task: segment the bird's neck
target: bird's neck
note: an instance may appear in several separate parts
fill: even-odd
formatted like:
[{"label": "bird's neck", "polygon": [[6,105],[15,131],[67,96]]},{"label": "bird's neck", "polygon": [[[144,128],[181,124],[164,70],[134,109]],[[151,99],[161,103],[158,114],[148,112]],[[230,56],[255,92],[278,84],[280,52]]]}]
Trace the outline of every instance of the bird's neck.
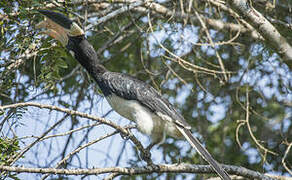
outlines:
[{"label": "bird's neck", "polygon": [[95,80],[99,79],[103,73],[107,72],[107,69],[101,64],[100,63],[96,52],[92,46],[87,40],[84,36],[80,36],[76,37],[69,37],[68,45],[66,46],[67,48],[78,62],[84,67]]}]

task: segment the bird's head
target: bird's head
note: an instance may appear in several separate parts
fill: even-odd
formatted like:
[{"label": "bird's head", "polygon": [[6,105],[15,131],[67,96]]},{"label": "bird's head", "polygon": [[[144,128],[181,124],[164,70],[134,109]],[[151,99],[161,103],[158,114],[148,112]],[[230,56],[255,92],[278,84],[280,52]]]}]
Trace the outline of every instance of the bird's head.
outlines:
[{"label": "bird's head", "polygon": [[46,16],[45,20],[36,25],[36,28],[42,28],[46,29],[44,33],[61,42],[62,45],[66,47],[68,45],[69,37],[75,37],[84,36],[84,32],[81,27],[79,27],[76,23],[72,21],[64,15],[63,14],[47,10],[40,10],[38,11],[42,14]]}]

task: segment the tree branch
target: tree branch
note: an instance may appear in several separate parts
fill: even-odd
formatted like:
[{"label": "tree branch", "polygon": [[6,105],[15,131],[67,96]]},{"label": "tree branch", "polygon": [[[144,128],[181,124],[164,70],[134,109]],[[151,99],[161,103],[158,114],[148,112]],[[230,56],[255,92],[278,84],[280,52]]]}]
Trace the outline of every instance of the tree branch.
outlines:
[{"label": "tree branch", "polygon": [[[183,163],[179,164],[170,164],[172,165],[164,164],[159,164],[155,170],[152,166],[136,167],[129,168],[117,167],[98,168],[88,169],[67,169],[45,168],[36,168],[18,167],[4,166],[0,166],[1,171],[17,172],[19,173],[23,172],[32,173],[47,174],[47,173],[51,174],[74,175],[96,175],[108,173],[113,173],[123,175],[133,175],[154,173],[191,173],[206,174],[215,173],[213,169],[212,169],[210,165],[195,165]],[[225,165],[221,165],[228,173],[242,176],[246,178],[254,179],[271,180],[276,179],[255,171],[250,170],[243,167],[237,166]]]},{"label": "tree branch", "polygon": [[[189,13],[186,13],[182,14],[181,12],[177,12],[170,9],[158,3],[152,2],[145,2],[145,3],[140,5],[140,6],[137,6],[133,3],[137,3],[140,1],[138,0],[112,0],[111,3],[102,2],[100,3],[93,0],[88,1],[94,4],[98,4],[98,6],[95,6],[95,9],[100,8],[108,8],[112,6],[112,3],[115,3],[115,5],[123,7],[126,6],[123,4],[134,4],[134,6],[130,6],[133,11],[136,11],[144,14],[148,13],[149,9],[152,10],[153,14],[175,19],[175,21],[183,21],[187,19],[188,19],[188,22],[191,22],[199,25],[200,23],[197,17]],[[242,33],[249,33],[252,38],[256,40],[263,40],[263,39],[254,28],[250,26],[246,27],[240,24],[236,24],[232,23],[224,22],[221,20],[214,19],[203,17],[202,16],[202,20],[206,23],[206,25],[211,27],[219,31],[235,31],[235,32],[239,31]],[[102,20],[103,23],[104,22],[112,18],[112,15],[106,15],[97,22],[96,24],[100,24]],[[123,9],[118,9],[119,13],[115,15],[122,13],[126,11],[120,11]],[[91,28],[92,26],[93,25],[88,26]],[[109,18],[106,16],[110,16]],[[142,6],[143,4],[145,7]]]},{"label": "tree branch", "polygon": [[127,137],[133,142],[140,152],[142,156],[141,156],[144,161],[147,162],[147,165],[153,165],[153,163],[150,157],[150,152],[144,148],[140,141],[138,141],[136,137],[129,131],[127,129],[120,126],[106,119],[102,118],[101,118],[77,111],[64,108],[61,108],[57,106],[48,105],[31,102],[27,102],[25,103],[19,103],[1,106],[0,107],[0,111],[2,111],[6,109],[24,107],[28,106],[32,106],[40,108],[51,109],[49,110],[54,110],[66,113],[70,115],[76,115],[85,118],[100,122],[109,126],[115,129],[120,132],[123,136]]},{"label": "tree branch", "polygon": [[94,27],[94,26],[98,26],[98,25],[107,21],[120,14],[135,8],[136,7],[143,5],[146,2],[142,1],[138,1],[134,3],[133,3],[128,6],[122,6],[121,8],[114,11],[113,11],[107,15],[101,18],[96,22],[98,23],[90,24],[86,27],[86,30],[88,30]]},{"label": "tree branch", "polygon": [[228,1],[231,6],[231,8],[238,10],[248,21],[250,23],[258,30],[268,43],[268,44],[272,45],[272,47],[276,49],[279,55],[285,60],[292,62],[292,48],[288,42],[286,40],[270,22],[260,13],[252,7],[249,4],[247,0],[230,0]]}]

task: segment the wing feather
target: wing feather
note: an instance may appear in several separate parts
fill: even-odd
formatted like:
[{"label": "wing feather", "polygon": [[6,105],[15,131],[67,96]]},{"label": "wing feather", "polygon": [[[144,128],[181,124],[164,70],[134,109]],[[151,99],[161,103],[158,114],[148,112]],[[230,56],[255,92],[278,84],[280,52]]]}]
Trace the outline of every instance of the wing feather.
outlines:
[{"label": "wing feather", "polygon": [[109,73],[104,73],[103,75],[104,83],[107,83],[107,89],[105,90],[101,86],[102,91],[106,91],[108,92],[104,92],[105,95],[109,92],[113,93],[125,99],[132,100],[136,100],[146,107],[159,116],[160,114],[168,116],[178,125],[187,129],[191,129],[191,127],[180,114],[176,110],[173,105],[169,103],[169,101],[163,98],[158,91],[146,83],[131,76],[125,74],[119,73],[115,73],[111,72]]}]

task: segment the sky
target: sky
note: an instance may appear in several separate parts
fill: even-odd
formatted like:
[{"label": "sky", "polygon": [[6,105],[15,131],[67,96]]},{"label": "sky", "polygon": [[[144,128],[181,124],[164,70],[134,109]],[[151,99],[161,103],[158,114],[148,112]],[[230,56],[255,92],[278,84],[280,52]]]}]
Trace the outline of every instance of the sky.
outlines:
[{"label": "sky", "polygon": [[[119,156],[125,142],[126,142],[124,153],[120,162],[120,166],[129,166],[128,162],[135,154],[132,147],[132,143],[124,139],[118,134],[93,145],[79,152],[77,157],[73,158],[74,168],[87,164],[90,167],[107,167],[114,166]],[[59,119],[64,115],[57,112],[33,107],[29,107],[20,119],[16,117],[11,122],[16,121],[20,124],[14,130],[19,138],[35,135],[36,136],[40,135]],[[151,56],[158,57],[164,53],[162,49],[157,47],[157,42],[163,42],[167,37],[177,43],[172,45],[177,48],[175,53],[179,56],[190,51],[191,44],[198,42],[197,29],[188,26],[184,27],[178,26],[177,33],[173,34],[169,34],[167,29],[174,28],[165,23],[165,27],[149,36]],[[244,77],[242,83],[248,83],[252,85],[256,85],[263,92],[266,97],[270,97],[275,94],[279,100],[286,99],[291,102],[292,100],[292,94],[288,94],[287,96],[283,96],[268,85],[271,79],[273,84],[278,85],[277,77],[284,77],[283,82],[287,84],[291,83],[291,74],[285,74],[287,67],[280,67],[280,63],[275,60],[277,56],[271,56],[269,61],[263,63],[261,68],[271,68],[272,73],[270,77],[262,77],[259,71],[253,70],[247,73]],[[50,162],[50,167],[54,167],[58,161],[57,156],[66,142],[61,137],[45,140],[46,143],[39,143],[32,148],[32,150],[25,154],[25,158],[19,160],[17,164],[27,167],[46,167]],[[78,111],[88,113],[100,117],[112,109],[105,99],[96,94],[93,90],[89,90],[88,92],[94,101],[94,106],[90,112],[91,104],[87,101],[83,102]],[[226,99],[215,98],[215,103],[210,106],[210,111],[214,113],[206,114],[208,121],[214,123],[214,125],[225,117],[226,109],[231,100],[226,95]],[[177,79],[171,79],[163,86],[178,91],[178,95],[175,99],[171,97],[168,99],[172,103],[177,103],[182,107],[188,96],[192,93],[190,85],[186,85],[181,88],[176,90],[174,85],[179,82]],[[93,127],[88,136],[88,141],[90,141],[113,131],[114,130],[104,125]],[[122,126],[127,125],[131,122],[112,111],[106,118]],[[75,149],[83,137],[85,130],[80,132],[74,133],[74,141],[70,142],[67,154]],[[250,150],[246,151],[249,156],[249,162],[259,162],[257,149],[250,148],[250,144],[246,143],[242,147]],[[70,119],[67,118],[64,122],[48,135],[54,134],[65,133],[71,126]],[[151,151],[155,163],[166,163],[162,158],[162,149],[155,146]],[[48,99],[44,96],[33,102],[61,106],[58,103],[60,97]],[[148,137],[143,135],[136,130],[132,130],[138,139],[142,139],[142,145],[147,146],[150,142]],[[176,142],[181,148],[182,154],[185,154],[189,148],[189,144],[183,140]],[[76,99],[77,94],[71,94],[71,96],[62,96],[60,99],[73,105],[72,99]],[[44,91],[44,90],[36,87],[32,87],[28,99]],[[79,123],[75,128],[94,123],[83,118],[78,118]],[[41,176],[22,173],[18,177],[22,179],[33,179]],[[2,133],[10,137],[14,136],[8,124],[6,124]],[[35,138],[26,138],[22,140],[21,146],[23,147],[33,141]],[[199,92],[198,98],[207,98],[204,101],[210,101],[214,99],[213,95],[209,94],[205,97]],[[0,60],[9,57],[9,52],[3,50],[0,54]],[[214,50],[202,45],[203,50],[210,55],[214,54]],[[27,81],[26,77],[18,73],[17,81]],[[261,47],[254,47],[253,51],[250,52],[255,56]],[[292,123],[289,119],[292,116],[290,111],[284,123]],[[238,80],[242,74],[238,74],[238,76],[233,76],[232,82]],[[242,67],[248,66],[243,59]],[[91,176],[87,179],[96,179],[96,177]],[[173,142],[173,139],[167,139],[168,142]],[[189,175],[189,179],[192,179],[193,175]],[[197,116],[194,110],[194,118]],[[98,176],[101,180],[104,176]],[[145,164],[141,161],[140,166]],[[0,8],[0,13],[4,12]],[[273,67],[277,67],[275,72]],[[14,38],[13,34],[10,38]],[[195,135],[199,136],[195,131]]]}]

